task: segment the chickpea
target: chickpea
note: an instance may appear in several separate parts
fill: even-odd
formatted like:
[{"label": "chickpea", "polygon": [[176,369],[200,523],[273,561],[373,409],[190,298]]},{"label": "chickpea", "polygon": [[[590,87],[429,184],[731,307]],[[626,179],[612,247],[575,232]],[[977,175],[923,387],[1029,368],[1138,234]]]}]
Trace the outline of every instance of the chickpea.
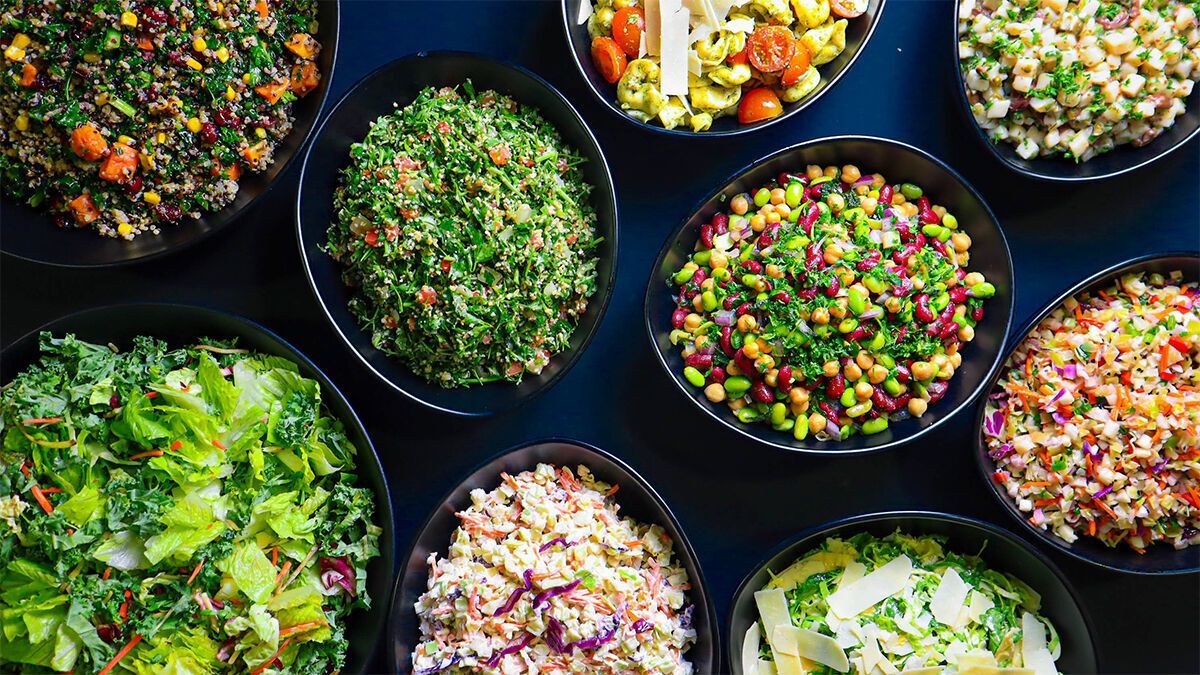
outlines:
[{"label": "chickpea", "polygon": [[725,367],[726,372],[728,376],[735,376],[741,374],[740,368],[736,364],[732,359]]},{"label": "chickpea", "polygon": [[947,362],[937,373],[937,379],[948,380],[952,378],[955,370],[954,366]]},{"label": "chickpea", "polygon": [[977,272],[970,272],[965,275],[963,282],[968,288],[973,287],[984,282],[985,278],[983,275]]},{"label": "chickpea", "polygon": [[771,368],[764,376],[764,380],[768,386],[774,387],[777,386],[778,380],[778,369]]},{"label": "chickpea", "polygon": [[850,362],[843,368],[843,374],[846,380],[853,382],[859,380],[863,374],[862,370],[855,362]]},{"label": "chickpea", "polygon": [[956,263],[960,267],[966,267],[968,264],[969,266],[970,256],[969,252],[965,252],[956,253],[955,258]]},{"label": "chickpea", "polygon": [[764,339],[760,338],[756,341],[759,347],[760,353],[766,354],[770,354],[774,352],[774,347]]},{"label": "chickpea", "polygon": [[830,359],[823,364],[822,369],[823,376],[830,377],[835,376],[840,368],[839,362],[835,359]]},{"label": "chickpea", "polygon": [[749,200],[743,195],[739,194],[732,199],[730,203],[731,210],[738,215],[743,215],[747,213],[749,209]]},{"label": "chickpea", "polygon": [[757,326],[757,322],[754,316],[750,314],[745,314],[738,318],[737,322],[737,326],[740,331],[744,333],[753,332]]},{"label": "chickpea", "polygon": [[856,356],[855,361],[859,367],[865,371],[870,369],[874,364],[874,360],[872,356],[864,350],[859,352]]},{"label": "chickpea", "polygon": [[766,214],[766,222],[770,224],[780,223],[781,217],[778,211],[774,211],[769,212],[771,213]]},{"label": "chickpea", "polygon": [[952,235],[950,241],[955,251],[960,253],[965,252],[970,248],[972,242],[970,236],[963,232],[957,232]]},{"label": "chickpea", "polygon": [[898,206],[902,205],[906,203],[906,199],[902,193],[898,190],[894,190],[893,195],[891,202],[892,206]]},{"label": "chickpea", "polygon": [[892,296],[884,304],[885,309],[892,314],[899,312],[902,307],[902,302],[900,298]]},{"label": "chickpea", "polygon": [[751,228],[755,232],[761,232],[765,229],[766,223],[766,217],[760,214],[756,214],[749,219]]},{"label": "chickpea", "polygon": [[[791,403],[789,406],[790,411],[798,418],[802,419],[809,407],[809,402],[806,400],[800,403]],[[801,421],[797,422],[802,424],[806,422]]]},{"label": "chickpea", "polygon": [[761,206],[757,212],[765,216],[775,211],[776,209],[774,205],[768,203]]},{"label": "chickpea", "polygon": [[813,413],[808,420],[810,432],[815,433],[825,430],[827,425],[825,417],[819,413]]},{"label": "chickpea", "polygon": [[710,277],[703,280],[705,281],[701,283],[700,287],[702,291],[708,291],[712,290],[715,284],[715,280]]},{"label": "chickpea", "polygon": [[813,310],[811,318],[814,323],[820,325],[828,324],[830,320],[830,313],[828,309],[819,307]]},{"label": "chickpea", "polygon": [[960,341],[965,342],[969,342],[973,340],[975,336],[975,332],[973,327],[969,325],[965,325],[959,328],[957,335]]},{"label": "chickpea", "polygon": [[945,366],[948,362],[948,357],[943,354],[936,354],[929,360],[935,367],[939,369]]},{"label": "chickpea", "polygon": [[905,216],[912,218],[916,217],[918,215],[919,211],[918,207],[912,202],[908,202],[903,204],[901,208]]},{"label": "chickpea", "polygon": [[709,262],[710,267],[714,270],[725,268],[728,264],[728,255],[720,251],[713,251],[710,257]]},{"label": "chickpea", "polygon": [[955,307],[954,313],[954,317],[959,318],[963,318],[966,314],[966,305],[959,305]]},{"label": "chickpea", "polygon": [[685,317],[684,328],[689,332],[694,332],[703,322],[703,318],[698,314],[694,313],[690,313]]},{"label": "chickpea", "polygon": [[914,417],[921,417],[926,411],[928,405],[926,401],[920,398],[911,398],[908,404],[908,412]]},{"label": "chickpea", "polygon": [[945,215],[947,211],[944,206],[938,205],[932,205],[931,209],[938,217],[940,221]]},{"label": "chickpea", "polygon": [[962,358],[961,353],[956,352],[951,355],[949,361],[952,366],[957,369],[961,366]]},{"label": "chickpea", "polygon": [[839,245],[835,244],[829,244],[824,248],[823,256],[826,263],[831,265],[837,263],[843,257],[844,253]]},{"label": "chickpea", "polygon": [[786,275],[781,268],[774,264],[768,264],[765,268],[766,275],[771,278],[782,278]]},{"label": "chickpea", "polygon": [[731,410],[735,412],[745,407],[747,404],[744,398],[739,397],[728,401],[728,405]]},{"label": "chickpea", "polygon": [[809,393],[807,389],[799,386],[793,386],[793,388],[789,391],[788,396],[790,403],[795,404],[807,403],[809,400]]},{"label": "chickpea", "polygon": [[918,276],[910,279],[914,288],[919,291],[925,287],[925,282],[923,278]]},{"label": "chickpea", "polygon": [[869,216],[874,214],[878,206],[878,202],[877,198],[867,196],[862,198],[860,201],[860,205]]},{"label": "chickpea", "polygon": [[830,193],[826,198],[826,202],[834,212],[840,212],[845,208],[846,204],[845,199],[841,194],[835,193]]},{"label": "chickpea", "polygon": [[854,284],[857,279],[855,272],[848,268],[844,268],[839,273],[839,281],[844,288]]},{"label": "chickpea", "polygon": [[811,180],[819,177],[822,175],[822,171],[820,167],[816,165],[808,165],[806,168],[806,176]]},{"label": "chickpea", "polygon": [[826,166],[823,171],[823,175],[830,177],[837,177],[839,171],[838,167],[832,166]]},{"label": "chickpea", "polygon": [[768,370],[774,367],[775,363],[774,359],[770,356],[765,354],[761,354],[756,359],[755,364],[761,369]]},{"label": "chickpea", "polygon": [[785,200],[785,190],[782,188],[776,188],[771,190],[770,195],[770,203],[776,205],[783,204]]},{"label": "chickpea", "polygon": [[694,271],[700,267],[696,263],[692,261],[688,261],[688,262],[684,264],[683,268],[691,272],[696,272]]},{"label": "chickpea", "polygon": [[754,282],[753,287],[756,291],[760,293],[765,291],[767,287],[767,281],[760,277]]},{"label": "chickpea", "polygon": [[805,308],[800,308],[797,312],[800,319],[804,321],[810,321],[812,314]]},{"label": "chickpea", "polygon": [[860,169],[854,165],[845,165],[842,169],[841,178],[844,182],[851,183],[857,182],[861,177]]},{"label": "chickpea", "polygon": [[703,307],[702,296],[698,294],[692,300],[692,304],[694,309],[698,312],[703,311]]},{"label": "chickpea", "polygon": [[747,358],[754,359],[758,359],[760,352],[757,342],[746,342],[741,349]]},{"label": "chickpea", "polygon": [[847,313],[847,305],[844,298],[839,298],[834,305],[829,308],[829,312],[832,318],[839,320],[843,319]]},{"label": "chickpea", "polygon": [[791,208],[786,204],[780,204],[775,207],[776,212],[780,215],[781,218],[787,218],[791,213]]},{"label": "chickpea", "polygon": [[855,396],[857,397],[859,401],[865,401],[871,398],[875,388],[868,382],[859,382],[854,387]]},{"label": "chickpea", "polygon": [[868,378],[871,384],[879,384],[886,380],[889,374],[888,368],[878,364],[875,365],[871,366],[868,372]]},{"label": "chickpea", "polygon": [[726,393],[724,387],[718,383],[712,383],[705,387],[704,392],[706,397],[710,402],[719,403],[725,401],[726,397]]},{"label": "chickpea", "polygon": [[925,381],[930,379],[937,373],[938,369],[934,364],[924,361],[917,361],[912,364],[910,368],[913,377],[920,381]]},{"label": "chickpea", "polygon": [[946,354],[953,360],[953,356],[959,352],[959,344],[955,343],[946,348]]},{"label": "chickpea", "polygon": [[696,348],[701,348],[709,343],[709,339],[707,335],[700,335],[695,338],[694,344]]},{"label": "chickpea", "polygon": [[885,183],[884,177],[880,173],[872,174],[871,188],[881,188]]}]

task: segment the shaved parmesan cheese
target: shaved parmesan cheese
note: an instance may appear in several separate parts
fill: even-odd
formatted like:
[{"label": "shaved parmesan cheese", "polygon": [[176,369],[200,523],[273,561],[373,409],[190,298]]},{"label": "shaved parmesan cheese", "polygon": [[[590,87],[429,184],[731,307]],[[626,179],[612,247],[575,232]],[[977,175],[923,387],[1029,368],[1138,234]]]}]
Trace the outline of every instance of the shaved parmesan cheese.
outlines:
[{"label": "shaved parmesan cheese", "polygon": [[828,605],[842,618],[851,618],[903,589],[907,583],[912,570],[912,563],[908,557],[901,555],[875,570],[861,579],[839,588],[828,597]]},{"label": "shaved parmesan cheese", "polygon": [[699,42],[707,40],[716,29],[711,25],[706,22],[701,22],[693,26],[688,38],[689,45],[693,45]]},{"label": "shaved parmesan cheese", "polygon": [[684,5],[689,9],[691,14],[701,17],[703,22],[713,26],[717,26],[721,24],[723,17],[717,17],[712,4],[711,0],[684,0]]},{"label": "shaved parmesan cheese", "polygon": [[774,662],[760,658],[757,662],[757,675],[777,675],[777,671]]},{"label": "shaved parmesan cheese", "polygon": [[936,666],[931,666],[933,667],[907,668],[901,671],[901,675],[941,675],[943,672],[943,668]]},{"label": "shaved parmesan cheese", "polygon": [[752,33],[755,29],[755,24],[753,20],[745,17],[741,17],[730,20],[725,23],[724,29],[730,32],[737,33]]},{"label": "shaved parmesan cheese", "polygon": [[865,632],[862,650],[865,672],[871,672],[877,668],[885,674],[893,675],[899,671],[881,651],[876,638],[876,626],[870,625]]},{"label": "shaved parmesan cheese", "polygon": [[742,666],[744,675],[758,675],[758,656],[761,640],[761,635],[758,623],[754,622],[746,632],[742,648]]},{"label": "shaved parmesan cheese", "polygon": [[[661,92],[667,95],[684,96],[688,95],[687,40],[690,18],[687,10],[678,6],[680,0],[660,0],[660,8],[663,12],[662,17],[661,58]],[[668,4],[673,2],[677,7],[667,14]]]},{"label": "shaved parmesan cheese", "polygon": [[839,672],[847,672],[849,668],[849,662],[844,651],[838,645],[834,639],[816,632],[788,625],[776,627],[773,637],[781,651],[794,650],[795,654],[808,660],[828,666]]},{"label": "shaved parmesan cheese", "polygon": [[577,21],[581,25],[587,23],[594,11],[591,0],[581,0]]},{"label": "shaved parmesan cheese", "polygon": [[688,71],[691,75],[700,76],[702,73],[703,66],[695,49],[688,49]]},{"label": "shaved parmesan cheese", "polygon": [[646,52],[654,57],[660,54],[661,34],[662,29],[660,0],[644,0],[644,29],[643,34],[646,41]]},{"label": "shaved parmesan cheese", "polygon": [[984,614],[995,606],[994,602],[984,594],[972,589],[970,594],[967,612],[967,616],[970,621],[976,622],[980,622]]},{"label": "shaved parmesan cheese", "polygon": [[973,667],[959,671],[959,675],[1035,675],[1034,671],[1026,668],[1007,667],[1003,668],[991,666]]},{"label": "shaved parmesan cheese", "polygon": [[981,649],[976,649],[961,655],[957,658],[956,665],[959,670],[965,670],[971,668],[996,667],[998,665],[994,656],[992,653]]},{"label": "shaved parmesan cheese", "polygon": [[643,58],[648,54],[647,45],[647,33],[644,29],[640,35],[638,55],[638,58]]},{"label": "shaved parmesan cheese", "polygon": [[790,625],[791,621],[785,593],[782,589],[769,589],[755,592],[754,597],[764,629],[769,642],[776,626],[781,625]]},{"label": "shaved parmesan cheese", "polygon": [[966,599],[968,594],[971,590],[971,586],[964,581],[954,568],[950,567],[946,569],[936,590],[929,603],[930,610],[936,620],[948,626],[955,627],[959,626],[959,616],[963,612]]},{"label": "shaved parmesan cheese", "polygon": [[804,659],[799,655],[799,648],[793,636],[794,627],[790,625],[782,625],[776,627],[771,637],[771,642],[778,669],[780,675],[802,675],[811,669],[805,666]]},{"label": "shaved parmesan cheese", "polygon": [[1029,612],[1024,612],[1022,618],[1022,653],[1023,663],[1025,667],[1032,670],[1038,675],[1057,675],[1057,670],[1046,643],[1046,630],[1044,624]]},{"label": "shaved parmesan cheese", "polygon": [[866,567],[861,563],[854,561],[847,564],[838,582],[837,588],[839,589],[863,578],[866,574]]}]

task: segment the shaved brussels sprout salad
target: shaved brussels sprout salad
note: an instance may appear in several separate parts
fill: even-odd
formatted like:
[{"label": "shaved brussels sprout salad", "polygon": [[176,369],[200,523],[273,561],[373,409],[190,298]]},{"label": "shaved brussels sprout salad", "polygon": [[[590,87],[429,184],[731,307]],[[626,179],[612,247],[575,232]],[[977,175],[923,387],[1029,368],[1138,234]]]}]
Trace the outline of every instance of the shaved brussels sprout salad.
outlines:
[{"label": "shaved brussels sprout salad", "polygon": [[322,403],[320,383],[302,376],[293,362],[215,342],[175,350],[150,337],[136,338],[130,351],[42,333],[40,360],[5,384],[0,395],[0,671],[157,674],[246,673],[327,673],[342,668],[347,648],[346,618],[354,609],[368,607],[366,564],[379,553],[372,491],[356,486],[355,447]]},{"label": "shaved brussels sprout salad", "polygon": [[998,667],[1010,675],[1056,675],[1061,646],[1055,627],[1039,613],[1040,594],[1016,578],[988,568],[979,557],[948,551],[943,536],[911,536],[897,531],[881,539],[864,532],[846,539],[830,538],[778,575],[754,595],[760,618],[747,632],[740,657],[745,675],[856,673],[944,673],[995,672]]}]

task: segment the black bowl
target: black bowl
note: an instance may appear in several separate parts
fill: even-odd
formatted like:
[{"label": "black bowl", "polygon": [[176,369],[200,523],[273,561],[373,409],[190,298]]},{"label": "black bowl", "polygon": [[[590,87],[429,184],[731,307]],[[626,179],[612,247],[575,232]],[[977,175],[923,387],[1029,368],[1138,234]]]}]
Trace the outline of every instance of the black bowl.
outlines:
[{"label": "black bowl", "polygon": [[[1154,545],[1141,555],[1127,548],[1111,548],[1090,537],[1081,537],[1071,544],[1048,532],[1033,526],[1019,510],[1014,501],[991,477],[996,468],[988,453],[986,441],[983,434],[983,419],[987,400],[986,396],[980,399],[976,416],[975,456],[981,477],[1006,512],[1026,530],[1057,550],[1080,560],[1112,570],[1137,574],[1158,575],[1190,573],[1200,571],[1200,545],[1181,550],[1162,544]],[[1186,280],[1196,282],[1200,277],[1200,253],[1194,251],[1164,253],[1141,256],[1098,272],[1065,290],[1039,311],[1017,332],[1001,364],[1007,363],[1013,351],[1036,326],[1067,299],[1085,291],[1095,291],[1106,287],[1114,278],[1129,272],[1157,272],[1182,271]],[[991,393],[1006,369],[1001,366],[988,381],[986,391]]]},{"label": "black bowl", "polygon": [[[385,383],[411,399],[441,412],[472,416],[488,415],[512,407],[548,390],[574,365],[592,338],[606,310],[615,283],[618,227],[616,197],[607,161],[590,129],[565,97],[538,76],[522,68],[480,55],[457,52],[423,52],[395,60],[363,78],[345,94],[322,124],[303,164],[296,214],[298,241],[310,286],[333,327],[362,362]],[[592,203],[597,212],[597,230],[605,238],[598,255],[597,289],[571,338],[568,351],[554,356],[540,375],[525,378],[519,385],[501,382],[449,390],[420,378],[400,361],[375,348],[347,307],[351,294],[341,279],[341,267],[323,251],[328,225],[334,220],[333,195],[351,146],[365,137],[371,122],[394,111],[393,104],[408,105],[424,87],[456,86],[469,78],[479,92],[490,88],[512,96],[519,102],[533,107],[558,130],[564,140],[588,159],[584,166],[585,180],[593,186]]]},{"label": "black bowl", "polygon": [[245,172],[239,182],[239,191],[234,201],[219,211],[163,227],[160,235],[144,235],[128,241],[100,236],[89,230],[64,229],[54,226],[46,212],[17,202],[5,194],[3,204],[4,224],[1,248],[5,254],[26,260],[64,267],[109,267],[152,259],[193,245],[229,225],[271,189],[284,174],[312,134],[332,81],[338,45],[340,10],[340,0],[319,0],[319,28],[315,36],[322,46],[317,61],[322,77],[317,89],[294,103],[294,128],[276,147],[275,160],[264,173]]},{"label": "black bowl", "polygon": [[1187,99],[1185,112],[1175,119],[1175,124],[1150,143],[1140,148],[1126,144],[1081,163],[1059,157],[1037,157],[1027,160],[1017,154],[1014,146],[1004,141],[993,143],[972,116],[959,64],[958,49],[958,29],[959,1],[954,0],[950,11],[954,24],[951,31],[954,85],[962,109],[976,136],[992,155],[1009,169],[1035,179],[1057,182],[1080,182],[1110,178],[1141,168],[1173,152],[1200,134],[1200,87],[1193,91]]},{"label": "black bowl", "polygon": [[681,128],[669,130],[654,122],[644,123],[629,116],[616,102],[616,85],[608,83],[598,72],[590,56],[591,42],[586,23],[581,24],[577,21],[581,2],[592,2],[592,0],[562,0],[563,27],[573,60],[593,94],[610,111],[632,124],[662,134],[684,137],[713,137],[734,136],[762,129],[792,116],[814,103],[833,87],[851,67],[865,48],[878,25],[886,0],[868,0],[868,7],[860,17],[850,20],[846,32],[846,48],[836,59],[818,67],[822,75],[821,82],[814,91],[800,101],[783,104],[784,113],[765,122],[746,125],[739,123],[735,114],[715,119],[710,130],[699,133]]},{"label": "black bowl", "polygon": [[377,510],[375,520],[382,528],[379,556],[368,564],[368,590],[374,601],[370,610],[357,610],[348,617],[345,628],[350,645],[345,673],[365,673],[373,667],[371,661],[385,625],[394,571],[394,548],[391,499],[382,466],[364,426],[339,390],[309,359],[280,337],[259,324],[230,313],[202,307],[170,304],[136,303],[89,309],[57,319],[18,339],[0,352],[0,381],[6,383],[39,358],[38,341],[40,331],[49,331],[57,336],[70,333],[90,342],[128,347],[135,336],[148,335],[164,340],[174,347],[193,343],[198,337],[237,338],[239,346],[263,353],[283,357],[297,364],[302,375],[320,382],[323,402],[344,425],[347,436],[358,450],[357,467],[360,482],[374,492]]},{"label": "black bowl", "polygon": [[1016,536],[989,523],[946,513],[911,511],[897,511],[854,516],[807,530],[778,548],[743,581],[734,595],[729,618],[727,650],[731,674],[742,675],[741,652],[743,637],[759,616],[753,595],[771,579],[768,570],[776,573],[786,568],[828,538],[834,536],[845,538],[865,531],[882,538],[898,529],[912,535],[941,535],[948,538],[948,550],[967,555],[979,555],[990,568],[1015,576],[1042,595],[1041,613],[1053,623],[1061,638],[1062,652],[1057,664],[1063,673],[1099,673],[1091,622],[1085,613],[1078,594],[1061,571],[1046,557]]},{"label": "black bowl", "polygon": [[572,440],[552,438],[538,441],[503,452],[482,464],[449,493],[427,519],[404,559],[394,593],[390,622],[389,664],[395,672],[406,673],[412,671],[411,654],[419,640],[420,630],[414,605],[427,588],[428,559],[431,553],[444,553],[459,522],[454,514],[471,504],[469,493],[476,488],[491,490],[500,485],[500,472],[514,474],[535,468],[539,462],[574,468],[582,463],[601,481],[622,485],[617,499],[623,516],[629,516],[643,523],[660,525],[673,538],[675,554],[688,573],[692,586],[687,595],[694,605],[693,624],[697,633],[697,641],[685,654],[697,673],[713,673],[719,670],[719,643],[715,612],[695,553],[674,515],[649,483],[631,467],[615,456],[597,448]]},{"label": "black bowl", "polygon": [[[751,439],[780,449],[819,454],[851,454],[877,451],[903,444],[927,433],[968,405],[999,367],[1012,317],[1014,299],[1013,270],[1008,244],[996,218],[977,191],[953,169],[922,150],[897,141],[865,136],[841,136],[812,140],[777,151],[736,172],[727,182],[702,201],[666,241],[653,267],[645,297],[645,323],[659,361],[683,394],[719,423]],[[985,306],[985,316],[976,328],[976,338],[964,347],[962,364],[955,372],[945,396],[921,417],[891,423],[886,431],[873,435],[856,435],[843,441],[795,440],[790,433],[776,431],[765,424],[741,424],[725,404],[713,404],[683,378],[683,360],[678,348],[670,344],[671,317],[675,304],[666,282],[693,250],[701,223],[708,223],[729,197],[741,192],[752,191],[786,171],[801,172],[807,164],[838,165],[852,162],[864,171],[882,173],[889,182],[912,182],[920,185],[933,202],[946,206],[973,240],[970,270],[983,273],[996,288],[996,294]]]}]

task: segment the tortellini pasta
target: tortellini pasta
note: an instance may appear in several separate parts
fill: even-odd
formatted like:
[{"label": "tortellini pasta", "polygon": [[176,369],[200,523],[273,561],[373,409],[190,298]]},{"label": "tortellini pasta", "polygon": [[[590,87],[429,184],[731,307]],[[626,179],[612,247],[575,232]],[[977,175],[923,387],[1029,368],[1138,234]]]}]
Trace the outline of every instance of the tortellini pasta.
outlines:
[{"label": "tortellini pasta", "polygon": [[689,87],[689,97],[692,107],[702,111],[715,112],[724,110],[737,104],[741,97],[741,86],[724,87],[716,84],[698,86]]},{"label": "tortellini pasta", "polygon": [[721,64],[729,57],[741,51],[746,46],[746,37],[745,33],[727,31],[722,29],[714,32],[706,38],[696,42],[694,48],[702,66],[715,66]]},{"label": "tortellini pasta", "polygon": [[667,103],[667,99],[660,89],[660,67],[649,59],[637,59],[630,62],[617,85],[618,100],[623,108],[632,116],[643,121],[647,121],[656,116]]},{"label": "tortellini pasta", "polygon": [[592,15],[588,19],[587,25],[589,36],[593,40],[598,37],[602,37],[610,35],[612,31],[612,22],[615,15],[615,11],[611,6],[611,0],[607,2],[603,0],[594,7]]},{"label": "tortellini pasta", "polygon": [[807,31],[800,40],[811,56],[811,65],[817,66],[827,63],[840,55],[845,48],[845,34],[848,23],[844,18]]},{"label": "tortellini pasta", "polygon": [[789,25],[794,21],[794,17],[788,3],[788,0],[752,0],[744,6],[744,10],[759,15],[773,23],[783,25]]},{"label": "tortellini pasta", "polygon": [[727,87],[740,85],[748,81],[752,76],[752,70],[748,64],[742,63],[741,64],[723,65],[713,69],[707,73],[707,78],[716,84]]},{"label": "tortellini pasta", "polygon": [[799,25],[795,28],[799,31],[818,27],[825,23],[830,15],[830,6],[828,0],[790,0]]},{"label": "tortellini pasta", "polygon": [[785,88],[780,91],[780,97],[783,102],[791,103],[798,101],[806,96],[814,90],[820,82],[820,75],[816,68],[809,68],[801,77],[799,81],[791,87]]}]

